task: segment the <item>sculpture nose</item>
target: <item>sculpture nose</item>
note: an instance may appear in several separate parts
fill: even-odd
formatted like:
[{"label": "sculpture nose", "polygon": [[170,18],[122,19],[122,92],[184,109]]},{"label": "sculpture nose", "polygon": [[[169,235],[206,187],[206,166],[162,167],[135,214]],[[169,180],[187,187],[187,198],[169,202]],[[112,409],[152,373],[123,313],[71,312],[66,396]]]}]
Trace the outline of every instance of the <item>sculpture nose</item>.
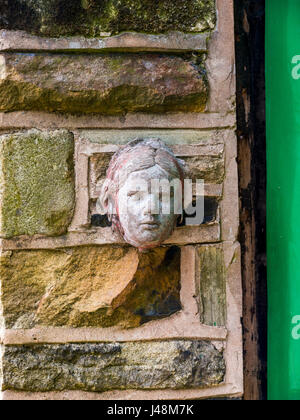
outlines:
[{"label": "sculpture nose", "polygon": [[143,215],[151,215],[155,214],[159,212],[159,198],[154,194],[150,194],[146,197],[148,198],[144,200],[143,211]]},{"label": "sculpture nose", "polygon": [[143,214],[146,215],[151,215],[151,199],[149,198],[146,200],[145,201],[143,210]]}]

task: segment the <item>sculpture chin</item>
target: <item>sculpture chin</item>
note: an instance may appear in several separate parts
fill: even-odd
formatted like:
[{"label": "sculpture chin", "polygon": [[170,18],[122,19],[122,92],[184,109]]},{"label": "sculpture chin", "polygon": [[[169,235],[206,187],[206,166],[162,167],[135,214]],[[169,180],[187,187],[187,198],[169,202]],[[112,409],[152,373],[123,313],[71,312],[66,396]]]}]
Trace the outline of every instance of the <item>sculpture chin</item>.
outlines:
[{"label": "sculpture chin", "polygon": [[136,231],[134,235],[129,232],[124,233],[123,237],[126,242],[133,246],[137,248],[142,252],[146,252],[148,250],[155,248],[159,246],[167,240],[172,234],[174,230],[174,223],[171,228],[169,225],[165,226],[150,224],[151,225],[143,224],[137,233]]},{"label": "sculpture chin", "polygon": [[161,245],[167,238],[163,238],[155,232],[150,230],[145,230],[143,234],[138,237],[133,237],[125,235],[124,240],[131,245],[137,248],[141,251],[146,251],[157,247]]}]

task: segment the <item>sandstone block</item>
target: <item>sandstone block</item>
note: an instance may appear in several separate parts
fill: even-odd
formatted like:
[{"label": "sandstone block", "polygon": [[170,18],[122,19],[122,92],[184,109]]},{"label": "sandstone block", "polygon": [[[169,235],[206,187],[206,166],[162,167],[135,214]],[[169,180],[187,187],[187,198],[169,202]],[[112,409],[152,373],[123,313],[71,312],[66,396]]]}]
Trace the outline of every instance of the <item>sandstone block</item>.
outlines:
[{"label": "sandstone block", "polygon": [[163,141],[177,153],[176,148],[186,149],[186,145],[195,146],[193,145],[201,146],[216,147],[221,145],[224,146],[224,139],[226,135],[226,131],[222,130],[210,130],[180,129],[173,130],[167,129],[130,129],[122,130],[118,129],[102,130],[88,130],[84,129],[80,131],[80,139],[87,140],[92,144],[111,145],[124,145],[137,138],[159,138]]},{"label": "sandstone block", "polygon": [[32,328],[39,325],[46,326],[95,327],[108,327],[118,325],[124,327],[136,327],[150,320],[167,317],[181,309],[180,298],[180,251],[177,247],[167,248],[160,248],[146,254],[140,254],[132,248],[90,246],[49,251],[16,251],[3,254],[0,261],[0,276],[2,283],[2,300],[3,312],[6,328]]},{"label": "sandstone block", "polygon": [[175,56],[144,54],[77,55],[71,54],[28,54],[6,53],[0,56],[0,111],[16,111],[25,110],[55,112],[65,112],[86,114],[93,113],[110,114],[123,114],[127,112],[176,112],[180,111],[193,112],[200,112],[205,110],[208,97],[208,90],[205,73],[201,68],[191,61]]},{"label": "sandstone block", "polygon": [[225,364],[222,351],[217,350],[212,343],[203,341],[172,341],[168,342],[93,344],[40,345],[26,346],[5,346],[3,360],[3,390],[12,389],[22,391],[48,391],[79,390],[97,392],[119,389],[173,389],[196,388],[214,386],[223,382],[225,374]]},{"label": "sandstone block", "polygon": [[211,183],[220,184],[224,181],[225,175],[225,162],[223,154],[218,157],[212,156],[204,156],[184,157],[182,158],[186,163],[189,169],[190,175],[194,182],[196,179],[203,180],[207,183]]},{"label": "sandstone block", "polygon": [[73,134],[63,130],[50,132],[46,131],[31,130],[31,131],[4,135],[0,136],[0,234],[5,237],[40,234],[52,236],[64,234],[72,219],[74,207],[74,172],[73,157],[74,143]]},{"label": "sandstone block", "polygon": [[213,29],[216,21],[215,0],[191,0],[187,1],[177,0],[168,1],[162,0],[155,1],[151,0],[71,0],[2,0],[0,6],[0,27],[10,29],[21,29],[37,35],[56,37],[70,35],[83,35],[89,37],[96,37],[104,35],[114,34],[125,31],[134,31],[154,33],[159,33],[177,30],[191,32],[200,32]]},{"label": "sandstone block", "polygon": [[213,326],[225,326],[227,313],[226,306],[226,273],[223,250],[221,246],[202,246],[198,248],[197,267],[197,283],[200,319],[203,324]]}]

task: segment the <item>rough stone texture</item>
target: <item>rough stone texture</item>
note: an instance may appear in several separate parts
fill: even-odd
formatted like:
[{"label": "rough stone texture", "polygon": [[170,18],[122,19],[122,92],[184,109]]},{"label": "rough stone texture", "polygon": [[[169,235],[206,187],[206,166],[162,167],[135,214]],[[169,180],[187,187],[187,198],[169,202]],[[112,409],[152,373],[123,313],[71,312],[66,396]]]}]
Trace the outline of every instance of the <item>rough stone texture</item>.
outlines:
[{"label": "rough stone texture", "polygon": [[213,326],[226,326],[226,272],[222,247],[214,246],[203,246],[198,248],[197,273],[197,284],[199,305],[200,319],[203,324]]},{"label": "rough stone texture", "polygon": [[224,181],[225,173],[225,169],[224,154],[219,157],[208,156],[182,157],[182,158],[187,164],[190,174],[191,178],[194,181],[198,179],[203,179],[207,183],[213,183],[220,184]]},{"label": "rough stone texture", "polygon": [[[126,127],[126,130],[115,129],[105,130],[80,130],[80,139],[87,140],[91,143],[104,145],[105,144],[123,145],[137,138],[159,138],[171,147],[181,146],[182,149],[185,149],[187,145],[215,146],[224,144],[225,130],[209,130],[199,129],[195,130],[189,129],[179,129],[175,130],[165,129],[128,129],[131,127]],[[169,124],[169,129],[176,122],[172,120]],[[151,126],[151,121],[149,120],[146,125]],[[162,121],[158,121],[158,125],[162,125]],[[160,116],[155,116],[156,121]],[[189,116],[185,116],[186,119],[192,115],[190,114]],[[135,124],[141,124],[136,121]],[[220,123],[216,123],[217,126]]]},{"label": "rough stone texture", "polygon": [[114,153],[103,153],[99,154],[95,154],[89,158],[89,179],[90,197],[95,199],[99,199],[98,198],[101,192],[101,189],[106,177],[106,173]]},{"label": "rough stone texture", "polygon": [[92,327],[107,327],[117,325],[124,327],[136,327],[150,320],[164,318],[180,310],[180,251],[177,247],[156,249],[146,254],[139,254],[135,249],[104,246],[105,247],[87,247],[50,251],[19,251],[3,253],[0,266],[0,276],[2,283],[2,299],[4,320],[7,328],[31,328],[37,325],[53,326]]},{"label": "rough stone texture", "polygon": [[173,389],[198,388],[218,385],[223,382],[225,374],[225,364],[222,352],[216,349],[211,343],[203,341],[171,341],[167,342],[91,344],[47,345],[25,346],[6,346],[3,359],[3,389],[13,389],[23,391],[47,391],[80,390],[98,392],[116,389]]},{"label": "rough stone texture", "polygon": [[183,119],[182,113],[155,114],[139,113],[130,113],[123,115],[110,116],[98,114],[65,114],[29,111],[25,112],[21,111],[0,113],[0,119],[1,127],[6,129],[27,128],[38,127],[42,129],[54,129],[67,127],[74,130],[81,129],[87,130],[96,129],[122,130],[125,132],[129,129],[135,129],[137,126],[141,129],[167,129],[178,130],[182,131],[187,129],[202,130],[212,130],[216,128],[235,128],[236,120],[235,114],[201,113],[190,112],[185,114]]},{"label": "rough stone texture", "polygon": [[74,182],[73,155],[74,143],[73,134],[63,130],[51,132],[44,132],[36,130],[32,130],[27,132],[4,135],[0,136],[0,230],[1,236],[8,237],[37,234],[52,235],[59,235],[65,233],[73,215],[74,203]]},{"label": "rough stone texture", "polygon": [[177,30],[191,32],[199,32],[214,29],[216,17],[215,6],[215,0],[159,0],[155,1],[151,0],[30,0],[2,0],[0,6],[0,28],[25,30],[31,33],[46,36],[82,35],[95,37],[125,31],[133,31],[157,33]]},{"label": "rough stone texture", "polygon": [[119,51],[126,52],[146,52],[177,53],[182,54],[193,51],[202,53],[207,51],[209,32],[201,33],[195,33],[169,32],[165,34],[149,34],[133,32],[124,32],[120,34],[103,38],[85,38],[81,36],[75,37],[47,38],[31,35],[23,31],[19,31],[0,29],[0,51],[15,51],[30,52],[34,51],[73,52],[89,53],[104,52],[115,52]]},{"label": "rough stone texture", "polygon": [[208,94],[205,72],[203,66],[179,57],[147,54],[143,55],[135,54],[122,55],[118,54],[103,55],[45,54],[28,54],[6,53],[0,56],[0,111],[13,111],[26,110],[53,111],[86,114],[90,113],[115,114],[123,114],[127,112],[173,112],[177,111],[194,112],[200,112],[205,110]]}]

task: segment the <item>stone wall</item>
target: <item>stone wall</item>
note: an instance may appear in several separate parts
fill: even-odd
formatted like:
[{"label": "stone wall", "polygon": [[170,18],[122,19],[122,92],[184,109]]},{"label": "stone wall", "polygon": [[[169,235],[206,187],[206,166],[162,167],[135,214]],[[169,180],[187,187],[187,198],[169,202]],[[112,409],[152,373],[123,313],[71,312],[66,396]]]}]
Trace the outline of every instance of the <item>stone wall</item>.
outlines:
[{"label": "stone wall", "polygon": [[[239,223],[235,96],[234,27],[232,0],[157,1],[154,8],[153,1],[45,0],[8,0],[0,4],[0,189],[1,365],[2,397],[6,399],[176,399],[223,397],[240,397],[243,393],[243,363],[241,321],[242,309],[240,250],[238,239]],[[205,220],[200,226],[186,226],[184,220],[162,247],[143,254],[125,244],[111,229],[107,220],[97,213],[96,202],[111,156],[121,146],[135,137],[160,137],[170,146],[176,155],[188,163],[193,178],[205,179]]]}]

